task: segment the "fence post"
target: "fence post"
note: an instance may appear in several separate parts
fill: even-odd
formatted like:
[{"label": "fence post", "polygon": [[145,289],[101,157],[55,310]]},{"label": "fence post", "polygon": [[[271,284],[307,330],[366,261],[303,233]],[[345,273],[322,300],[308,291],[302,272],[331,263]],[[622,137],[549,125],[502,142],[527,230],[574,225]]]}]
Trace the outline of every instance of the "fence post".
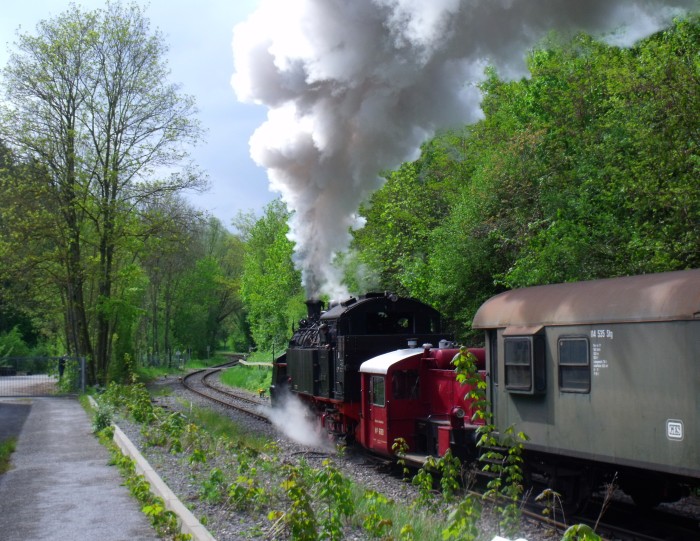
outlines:
[{"label": "fence post", "polygon": [[85,394],[86,380],[86,376],[85,357],[80,357],[81,385],[81,394]]}]

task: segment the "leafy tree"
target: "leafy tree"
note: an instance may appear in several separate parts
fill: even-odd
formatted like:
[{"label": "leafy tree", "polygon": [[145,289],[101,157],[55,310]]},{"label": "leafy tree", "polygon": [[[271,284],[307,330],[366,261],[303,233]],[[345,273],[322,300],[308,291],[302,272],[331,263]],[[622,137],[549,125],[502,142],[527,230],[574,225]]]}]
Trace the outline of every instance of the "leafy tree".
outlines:
[{"label": "leafy tree", "polygon": [[[57,222],[54,259],[63,268],[63,294],[71,353],[89,357],[92,380],[105,377],[110,356],[115,321],[109,309],[125,239],[132,236],[130,212],[156,194],[200,186],[203,180],[186,161],[186,147],[200,138],[193,98],[180,94],[176,85],[168,83],[168,70],[163,58],[166,50],[161,34],[150,32],[149,23],[138,6],[107,2],[105,9],[86,12],[73,4],[64,14],[38,24],[36,36],[22,33],[2,75],[8,106],[4,109],[3,128],[5,139],[24,156],[33,159],[45,169],[43,189]],[[98,296],[88,304],[87,296],[93,281]]]},{"label": "leafy tree", "polygon": [[367,220],[365,227],[353,232],[353,247],[360,252],[359,260],[377,277],[372,284],[366,285],[357,279],[349,279],[362,289],[377,288],[391,290],[401,294],[425,298],[428,294],[430,271],[427,266],[427,258],[430,251],[430,232],[441,223],[448,213],[450,200],[456,192],[455,186],[461,175],[461,164],[450,155],[454,146],[462,143],[461,134],[444,135],[424,145],[421,157],[415,162],[403,164],[397,171],[388,174],[386,184],[371,196],[369,200],[359,211]]},{"label": "leafy tree", "polygon": [[545,131],[542,159],[548,173],[539,180],[539,221],[529,232],[524,249],[504,277],[505,284],[513,286],[687,268],[698,265],[700,196],[696,186],[698,145],[697,125],[699,110],[697,54],[700,46],[697,21],[683,21],[627,50],[605,46],[581,35],[568,45],[534,54],[531,61],[532,80],[526,85],[532,90],[548,80],[548,94],[537,99],[543,110],[551,111],[542,126]]},{"label": "leafy tree", "polygon": [[[700,21],[692,16],[626,50],[607,45],[582,34],[565,42],[554,34],[528,57],[531,77],[518,81],[504,81],[490,68],[482,85],[484,119],[445,140],[443,133],[425,147],[429,151],[414,164],[403,164],[363,210],[368,225],[354,238],[360,259],[377,271],[379,286],[411,294],[438,307],[453,322],[456,333],[465,335],[474,313],[483,300],[504,288],[696,267],[700,265],[700,192],[697,188],[700,108],[698,53],[700,49]],[[419,200],[438,217],[422,221]],[[427,162],[439,165],[415,181]]]},{"label": "leafy tree", "polygon": [[[221,343],[225,342],[232,326],[240,325],[243,308],[239,292],[243,268],[243,253],[244,247],[239,239],[227,231],[218,220],[212,218],[200,228],[195,238],[197,258],[181,276],[180,282],[175,294],[175,310],[173,314],[173,336],[177,343],[193,349],[201,356],[214,349]],[[246,329],[238,329],[244,335],[239,337],[239,345],[247,345]],[[229,318],[235,320],[227,325]]]},{"label": "leafy tree", "polygon": [[245,243],[244,268],[241,283],[241,294],[245,307],[252,337],[257,347],[263,350],[280,349],[289,337],[292,323],[305,315],[304,298],[300,272],[295,269],[292,261],[293,243],[287,239],[289,212],[280,200],[273,200],[265,209],[263,216],[258,219],[251,215],[240,215],[235,222]]},{"label": "leafy tree", "polygon": [[6,147],[0,143],[0,236],[0,327],[6,331],[19,324],[23,335],[32,346],[51,341],[56,354],[62,354],[67,352],[65,341],[62,345],[51,338],[62,333],[65,324],[60,297],[56,296],[57,286],[63,283],[63,275],[53,257],[56,250],[56,221],[49,210],[51,203],[38,179],[45,179],[44,170],[35,163],[23,163]]}]

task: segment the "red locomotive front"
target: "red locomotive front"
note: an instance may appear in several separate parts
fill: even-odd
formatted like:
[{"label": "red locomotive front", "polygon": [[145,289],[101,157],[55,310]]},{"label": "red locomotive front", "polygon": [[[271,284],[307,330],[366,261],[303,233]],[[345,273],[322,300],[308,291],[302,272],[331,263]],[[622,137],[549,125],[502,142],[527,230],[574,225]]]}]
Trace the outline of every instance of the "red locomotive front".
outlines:
[{"label": "red locomotive front", "polygon": [[[407,457],[411,461],[422,462],[426,456],[443,456],[449,448],[459,458],[471,458],[474,452],[475,430],[482,421],[472,419],[474,412],[471,400],[466,398],[470,387],[457,381],[454,367],[450,362],[460,351],[451,347],[434,349],[429,343],[422,348],[411,348],[394,351],[377,356],[364,362],[360,367],[362,400],[358,439],[363,446],[381,455],[391,456],[393,443],[400,438],[406,441],[409,451]],[[467,350],[474,355],[480,375],[484,378],[484,350],[475,348]]]}]

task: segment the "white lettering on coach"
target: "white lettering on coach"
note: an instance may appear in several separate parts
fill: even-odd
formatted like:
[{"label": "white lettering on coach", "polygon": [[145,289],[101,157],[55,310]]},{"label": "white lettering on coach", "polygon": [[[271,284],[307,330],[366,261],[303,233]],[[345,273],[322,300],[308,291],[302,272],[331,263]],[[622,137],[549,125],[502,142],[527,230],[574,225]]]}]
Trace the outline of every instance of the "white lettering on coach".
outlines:
[{"label": "white lettering on coach", "polygon": [[682,420],[677,420],[669,419],[666,423],[666,427],[667,439],[675,441],[680,441],[684,439],[684,428]]}]

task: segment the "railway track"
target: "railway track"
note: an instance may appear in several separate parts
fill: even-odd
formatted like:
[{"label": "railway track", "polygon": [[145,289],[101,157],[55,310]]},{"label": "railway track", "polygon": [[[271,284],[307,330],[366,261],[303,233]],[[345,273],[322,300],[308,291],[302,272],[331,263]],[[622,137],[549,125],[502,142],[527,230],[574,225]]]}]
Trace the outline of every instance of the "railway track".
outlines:
[{"label": "railway track", "polygon": [[[542,523],[553,531],[562,534],[570,524],[587,524],[604,540],[625,541],[688,541],[700,539],[700,499],[689,497],[685,503],[663,505],[655,509],[643,510],[625,500],[624,496],[616,496],[613,500],[604,505],[603,498],[594,497],[580,514],[566,516],[566,524],[562,522],[563,517],[554,513],[555,520],[543,514],[544,508],[540,505],[526,505],[523,509],[523,514],[531,520]],[[605,506],[605,510],[600,517],[601,509]]]},{"label": "railway track", "polygon": [[233,390],[224,389],[212,382],[213,377],[224,369],[238,364],[239,360],[235,359],[221,365],[192,372],[182,378],[182,384],[187,390],[225,407],[239,411],[262,421],[269,423],[269,416],[266,410],[270,408],[268,403],[251,398]]},{"label": "railway track", "polygon": [[[597,527],[598,533],[606,539],[617,539],[625,541],[687,541],[700,539],[700,503],[689,497],[686,502],[663,505],[653,509],[643,510],[633,504],[620,500],[614,500],[604,514]],[[591,516],[573,517],[579,521],[592,525],[596,523]]]},{"label": "railway track", "polygon": [[[642,513],[637,507],[624,502],[613,502],[599,522],[598,516],[602,501],[587,506],[592,509],[590,514],[566,517],[568,525],[582,523],[595,527],[597,533],[605,540],[626,541],[683,541],[700,539],[700,502],[697,502],[697,513],[693,513],[689,516],[674,514],[673,510],[654,510]],[[215,367],[195,371],[182,378],[182,385],[188,390],[212,402],[243,413],[269,424],[269,402],[253,398],[229,388],[224,388],[214,380],[216,375],[226,368],[239,364],[239,359],[233,359],[229,362]],[[551,531],[562,533],[566,530],[567,525],[542,515],[542,507],[523,509],[523,513],[532,521],[543,523]]]}]

